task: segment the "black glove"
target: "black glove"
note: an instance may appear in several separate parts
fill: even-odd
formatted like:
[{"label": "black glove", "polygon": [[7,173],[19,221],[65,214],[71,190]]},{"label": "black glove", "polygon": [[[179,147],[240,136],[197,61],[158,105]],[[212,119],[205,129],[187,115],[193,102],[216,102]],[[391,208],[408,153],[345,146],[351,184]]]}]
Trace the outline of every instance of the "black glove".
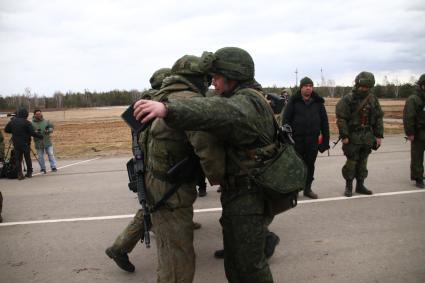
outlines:
[{"label": "black glove", "polygon": [[329,142],[327,143],[323,143],[319,145],[318,144],[318,149],[320,153],[324,153],[326,151],[330,149]]}]

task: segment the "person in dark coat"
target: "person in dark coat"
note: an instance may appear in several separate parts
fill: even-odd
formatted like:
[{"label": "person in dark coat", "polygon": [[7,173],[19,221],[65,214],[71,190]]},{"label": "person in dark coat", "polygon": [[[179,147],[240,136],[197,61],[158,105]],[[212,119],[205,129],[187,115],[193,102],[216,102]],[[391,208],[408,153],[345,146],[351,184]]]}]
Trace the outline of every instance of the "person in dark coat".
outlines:
[{"label": "person in dark coat", "polygon": [[7,124],[5,128],[5,132],[12,134],[12,140],[14,148],[16,164],[16,167],[18,171],[18,179],[21,180],[25,178],[22,172],[22,168],[21,164],[24,156],[27,168],[27,172],[26,177],[31,178],[33,170],[32,165],[30,154],[30,149],[31,137],[39,138],[43,138],[43,136],[35,131],[31,123],[27,120],[28,116],[28,111],[23,108],[17,111],[17,115]]},{"label": "person in dark coat", "polygon": [[[318,199],[318,195],[311,190],[311,185],[314,178],[315,162],[319,150],[322,153],[329,149],[329,127],[327,113],[324,104],[324,99],[313,91],[313,82],[310,78],[306,77],[300,81],[300,88],[295,95],[291,96],[283,114],[284,123],[288,124],[292,127],[295,144],[295,149],[306,164],[308,169],[307,178],[307,183],[304,190],[304,196],[314,199]],[[318,141],[320,133],[323,137],[323,141],[319,146]]]}]

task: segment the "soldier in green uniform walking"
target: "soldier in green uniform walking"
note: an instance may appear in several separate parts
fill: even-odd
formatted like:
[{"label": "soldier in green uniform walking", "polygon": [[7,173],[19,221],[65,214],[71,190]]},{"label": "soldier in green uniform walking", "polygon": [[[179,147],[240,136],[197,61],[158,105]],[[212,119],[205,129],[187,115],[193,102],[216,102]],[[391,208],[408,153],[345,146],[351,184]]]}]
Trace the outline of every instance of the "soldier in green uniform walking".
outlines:
[{"label": "soldier in green uniform walking", "polygon": [[425,187],[423,179],[424,168],[423,164],[425,147],[425,74],[422,74],[417,83],[417,88],[415,93],[407,98],[404,109],[403,114],[404,130],[408,140],[411,142],[411,166],[410,164],[411,180],[416,181],[416,187],[421,188]]},{"label": "soldier in green uniform walking", "polygon": [[225,273],[229,282],[274,282],[264,253],[266,234],[266,225],[268,217],[266,209],[266,201],[262,188],[253,181],[245,171],[241,169],[241,163],[248,170],[261,170],[267,160],[272,159],[275,154],[277,137],[273,114],[267,101],[262,94],[255,89],[256,85],[254,78],[254,63],[252,58],[245,50],[234,47],[225,47],[213,53],[205,52],[202,56],[203,67],[213,73],[213,84],[219,96],[203,98],[191,98],[186,100],[170,99],[161,103],[143,100],[136,102],[135,106],[135,117],[145,122],[156,117],[162,117],[166,124],[173,128],[178,129],[206,131],[213,134],[224,145],[226,154],[225,165],[225,176],[222,182],[221,202],[223,209],[220,221],[223,231]]},{"label": "soldier in green uniform walking", "polygon": [[337,124],[339,131],[339,136],[343,144],[342,149],[347,159],[345,164],[342,169],[342,175],[346,181],[346,185],[344,195],[348,197],[352,197],[353,179],[356,178],[356,192],[360,194],[372,195],[372,191],[367,189],[364,185],[364,181],[368,176],[367,163],[368,157],[372,149],[377,149],[381,144],[381,140],[383,137],[383,112],[377,98],[370,92],[375,83],[374,75],[369,72],[360,72],[355,79],[355,85],[351,93],[340,99],[336,106],[336,112]]}]

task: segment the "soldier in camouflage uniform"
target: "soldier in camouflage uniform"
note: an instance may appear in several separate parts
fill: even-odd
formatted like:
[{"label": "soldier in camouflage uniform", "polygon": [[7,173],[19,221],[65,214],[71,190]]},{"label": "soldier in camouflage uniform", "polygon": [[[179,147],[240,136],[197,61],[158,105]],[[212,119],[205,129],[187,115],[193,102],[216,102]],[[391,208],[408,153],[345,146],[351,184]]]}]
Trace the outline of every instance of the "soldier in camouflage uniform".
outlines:
[{"label": "soldier in camouflage uniform", "polygon": [[[218,184],[224,175],[224,151],[210,134],[200,131],[189,131],[177,130],[168,126],[163,119],[156,119],[151,124],[145,146],[146,182],[149,204],[157,203],[176,183],[168,178],[166,173],[180,161],[195,154],[199,157],[200,163],[206,176],[212,184]],[[193,244],[193,204],[197,196],[196,185],[198,181],[197,168],[191,170],[191,178],[177,181],[180,185],[178,191],[167,200],[166,205],[152,214],[152,229],[156,236],[158,259],[157,282],[193,282],[195,267],[195,256]],[[153,100],[163,102],[169,99],[176,100],[184,104],[189,98],[194,97],[202,99],[208,88],[208,76],[199,68],[200,58],[195,56],[186,55],[179,59],[172,67],[172,75],[163,81],[161,90],[156,94]]]},{"label": "soldier in camouflage uniform", "polygon": [[[4,138],[1,129],[0,131],[0,163],[4,162],[4,150],[5,146],[4,142]],[[3,197],[1,191],[0,192],[0,224],[3,220],[3,219],[1,215],[2,211]],[[4,166],[0,167],[3,168],[3,167]]]},{"label": "soldier in camouflage uniform", "polygon": [[411,143],[411,163],[410,167],[411,173],[411,180],[416,181],[416,187],[421,188],[425,187],[423,179],[424,168],[423,164],[425,147],[425,74],[422,74],[418,80],[416,93],[408,97],[405,104],[403,115],[404,128],[406,136]]},{"label": "soldier in camouflage uniform", "polygon": [[205,130],[211,133],[224,143],[226,152],[225,177],[221,184],[222,188],[221,201],[223,209],[220,221],[223,230],[225,274],[229,282],[274,282],[264,252],[267,220],[266,203],[262,189],[241,169],[241,163],[248,170],[261,169],[264,165],[263,161],[271,159],[276,153],[276,129],[273,122],[273,113],[267,101],[261,93],[254,89],[255,85],[254,76],[254,63],[250,55],[244,50],[234,47],[225,47],[213,53],[205,52],[202,56],[205,69],[211,70],[216,91],[222,95],[202,99],[194,98],[183,101],[171,98],[164,104],[151,101],[141,100],[135,103],[135,115],[137,119],[149,120],[155,117],[163,117],[168,126],[178,129]]},{"label": "soldier in camouflage uniform", "polygon": [[339,131],[339,136],[343,144],[342,148],[347,160],[342,169],[342,174],[346,181],[346,185],[344,195],[348,197],[352,196],[353,179],[356,178],[356,192],[360,194],[372,195],[372,191],[368,190],[364,185],[364,181],[367,177],[368,173],[367,166],[367,160],[372,149],[376,149],[380,146],[383,135],[383,113],[378,100],[370,91],[375,83],[374,75],[369,72],[360,72],[355,79],[355,85],[351,93],[340,99],[336,106],[336,112],[337,124]]},{"label": "soldier in camouflage uniform", "polygon": [[3,162],[5,157],[4,155],[5,153],[5,148],[4,137],[2,132],[0,129],[0,162]]},{"label": "soldier in camouflage uniform", "polygon": [[[132,220],[128,225],[116,239],[112,246],[106,250],[106,254],[116,262],[119,267],[128,272],[134,272],[135,268],[133,264],[129,261],[128,254],[132,251],[143,234],[144,225],[143,220],[143,210],[139,209]],[[152,99],[154,95],[158,92],[162,84],[163,80],[167,77],[171,75],[171,68],[163,68],[154,72],[150,79],[151,89],[147,90],[142,93],[141,98]]]}]

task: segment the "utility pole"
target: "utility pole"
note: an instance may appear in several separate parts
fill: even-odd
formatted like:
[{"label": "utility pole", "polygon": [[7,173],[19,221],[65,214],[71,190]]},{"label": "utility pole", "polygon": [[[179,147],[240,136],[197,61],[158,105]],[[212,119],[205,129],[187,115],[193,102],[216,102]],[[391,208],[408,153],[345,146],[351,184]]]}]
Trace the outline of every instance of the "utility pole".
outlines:
[{"label": "utility pole", "polygon": [[321,84],[322,88],[324,86],[326,86],[326,82],[323,74],[323,69],[322,68],[320,69],[321,75]]},{"label": "utility pole", "polygon": [[295,76],[296,80],[295,87],[299,86],[298,85],[298,72],[297,67],[295,71]]}]

